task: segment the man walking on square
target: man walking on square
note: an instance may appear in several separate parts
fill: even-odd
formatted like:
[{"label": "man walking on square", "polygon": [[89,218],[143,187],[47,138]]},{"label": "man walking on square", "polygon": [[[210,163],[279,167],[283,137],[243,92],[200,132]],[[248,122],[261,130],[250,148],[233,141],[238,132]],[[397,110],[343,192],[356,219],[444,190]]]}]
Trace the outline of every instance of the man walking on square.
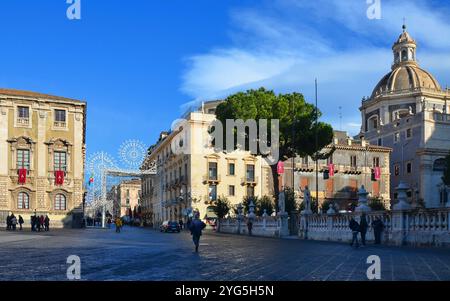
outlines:
[{"label": "man walking on square", "polygon": [[19,230],[21,231],[23,230],[23,226],[22,225],[24,224],[24,220],[22,216],[20,214],[19,217],[19,221],[18,219],[19,226]]},{"label": "man walking on square", "polygon": [[366,215],[364,212],[361,216],[360,225],[359,229],[361,234],[361,240],[362,246],[366,246],[366,235],[368,227],[367,218],[366,220]]},{"label": "man walking on square", "polygon": [[202,231],[206,226],[206,224],[199,219],[199,213],[197,212],[196,211],[194,220],[191,223],[189,229],[193,238],[193,240],[195,247],[195,252],[197,253],[199,248],[199,244],[201,235],[202,235]]},{"label": "man walking on square", "polygon": [[351,246],[355,245],[356,249],[357,248],[359,247],[358,236],[359,231],[360,231],[358,222],[352,217],[349,223],[349,228],[351,229],[352,233],[352,239]]}]

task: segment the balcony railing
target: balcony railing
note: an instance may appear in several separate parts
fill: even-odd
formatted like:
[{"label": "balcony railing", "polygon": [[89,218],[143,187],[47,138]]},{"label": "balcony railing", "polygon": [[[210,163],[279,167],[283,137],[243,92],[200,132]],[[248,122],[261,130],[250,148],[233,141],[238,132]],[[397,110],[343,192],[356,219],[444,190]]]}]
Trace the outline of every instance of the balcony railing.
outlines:
[{"label": "balcony railing", "polygon": [[54,127],[57,128],[66,128],[67,124],[66,122],[60,121],[54,121]]},{"label": "balcony railing", "polygon": [[203,182],[208,183],[218,183],[222,180],[221,179],[220,175],[211,175],[209,174],[203,177]]},{"label": "balcony railing", "polygon": [[17,117],[17,124],[19,125],[23,125],[28,126],[30,122],[29,118],[23,118],[19,117],[18,119]]},{"label": "balcony railing", "polygon": [[257,185],[258,183],[258,177],[243,177],[241,180],[242,184],[245,185]]}]

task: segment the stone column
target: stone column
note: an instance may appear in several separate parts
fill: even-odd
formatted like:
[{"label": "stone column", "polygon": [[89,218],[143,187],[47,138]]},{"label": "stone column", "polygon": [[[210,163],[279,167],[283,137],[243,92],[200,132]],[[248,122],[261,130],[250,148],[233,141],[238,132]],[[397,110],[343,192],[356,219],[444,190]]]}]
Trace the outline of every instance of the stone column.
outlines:
[{"label": "stone column", "polygon": [[407,212],[411,209],[411,205],[407,201],[407,192],[409,188],[407,184],[401,181],[399,185],[396,189],[398,196],[398,203],[393,207],[392,218],[392,238],[393,242],[397,245],[405,245],[407,236],[408,229]]}]

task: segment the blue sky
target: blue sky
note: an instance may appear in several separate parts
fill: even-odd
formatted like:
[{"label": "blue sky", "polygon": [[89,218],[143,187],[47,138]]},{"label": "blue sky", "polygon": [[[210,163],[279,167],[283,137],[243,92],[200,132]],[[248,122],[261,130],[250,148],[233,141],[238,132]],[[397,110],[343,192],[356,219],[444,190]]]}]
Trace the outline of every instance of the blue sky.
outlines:
[{"label": "blue sky", "polygon": [[400,33],[403,17],[407,20],[408,30],[419,43],[418,58],[422,67],[434,74],[443,87],[450,82],[450,20],[446,17],[450,12],[449,1],[382,0],[381,20],[369,20],[366,15],[367,5],[365,0],[327,1],[273,0],[250,1],[246,0],[129,0],[81,0],[82,19],[71,21],[66,18],[66,0],[1,0],[0,5],[0,87],[29,90],[86,100],[88,101],[88,124],[87,133],[88,155],[103,150],[115,157],[122,142],[129,139],[138,139],[149,145],[155,142],[160,131],[168,129],[172,121],[178,117],[187,103],[194,101],[222,98],[233,92],[263,86],[278,92],[300,91],[312,102],[314,77],[319,77],[319,105],[324,113],[324,119],[339,129],[338,107],[343,106],[342,128],[355,135],[359,130],[360,116],[358,109],[361,97],[369,95],[380,78],[390,70],[392,60],[391,45]]}]

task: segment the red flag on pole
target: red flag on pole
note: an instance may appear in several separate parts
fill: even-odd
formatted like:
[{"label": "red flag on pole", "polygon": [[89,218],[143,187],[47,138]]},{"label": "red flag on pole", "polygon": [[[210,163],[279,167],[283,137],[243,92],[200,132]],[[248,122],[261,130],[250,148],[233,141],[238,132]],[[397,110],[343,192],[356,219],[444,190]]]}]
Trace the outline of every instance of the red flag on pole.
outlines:
[{"label": "red flag on pole", "polygon": [[22,185],[26,183],[27,169],[19,169],[19,176],[18,183]]},{"label": "red flag on pole", "polygon": [[329,164],[328,167],[329,171],[329,175],[330,177],[334,176],[335,171],[334,168],[334,164]]},{"label": "red flag on pole", "polygon": [[63,185],[64,183],[64,171],[55,171],[55,184],[58,185]]},{"label": "red flag on pole", "polygon": [[376,180],[380,180],[381,178],[381,168],[379,167],[375,167],[375,178]]},{"label": "red flag on pole", "polygon": [[279,175],[284,174],[284,163],[283,161],[279,161],[277,164],[277,172]]}]

